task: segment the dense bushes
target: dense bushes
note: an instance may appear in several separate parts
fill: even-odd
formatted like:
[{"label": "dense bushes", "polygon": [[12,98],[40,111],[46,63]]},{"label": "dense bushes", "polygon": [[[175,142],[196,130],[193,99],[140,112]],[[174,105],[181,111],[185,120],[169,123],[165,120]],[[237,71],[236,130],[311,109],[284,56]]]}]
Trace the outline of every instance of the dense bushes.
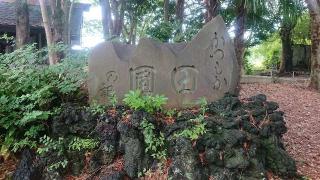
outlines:
[{"label": "dense bushes", "polygon": [[84,82],[86,74],[84,70],[85,65],[84,60],[85,55],[74,56],[68,55],[63,59],[61,63],[53,66],[46,65],[46,50],[36,50],[35,45],[30,45],[8,54],[0,54],[0,137],[2,142],[1,147],[2,154],[8,150],[16,151],[26,147],[36,147],[40,138],[45,132],[47,128],[47,121],[60,111],[60,105],[65,102],[75,101],[80,102],[85,97],[80,89]]}]

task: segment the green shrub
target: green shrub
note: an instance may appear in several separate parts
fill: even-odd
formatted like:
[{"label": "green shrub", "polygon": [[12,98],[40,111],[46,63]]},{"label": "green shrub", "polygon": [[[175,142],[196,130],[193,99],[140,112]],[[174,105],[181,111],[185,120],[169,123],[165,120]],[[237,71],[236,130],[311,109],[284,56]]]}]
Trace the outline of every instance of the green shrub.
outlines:
[{"label": "green shrub", "polygon": [[191,140],[197,140],[199,137],[207,132],[205,118],[205,114],[208,108],[207,107],[207,102],[205,98],[200,98],[197,103],[199,106],[200,104],[200,114],[194,119],[192,119],[188,120],[194,124],[196,124],[192,127],[187,129],[185,129],[175,135],[177,137],[185,137],[190,139]]},{"label": "green shrub", "polygon": [[60,168],[64,168],[68,165],[69,159],[67,159],[66,152],[69,151],[77,151],[79,152],[85,150],[91,150],[97,147],[99,143],[97,140],[88,138],[72,137],[65,138],[59,137],[57,140],[50,137],[46,135],[44,135],[44,136],[40,138],[40,145],[37,149],[37,153],[42,156],[46,156],[51,154],[52,152],[56,152],[57,157],[56,157],[55,161],[50,164],[47,164],[48,171],[49,170],[55,170]]},{"label": "green shrub", "polygon": [[161,110],[163,105],[165,105],[167,101],[168,98],[162,95],[158,95],[152,96],[148,95],[146,96],[142,95],[141,91],[137,90],[135,91],[129,91],[129,93],[125,95],[124,102],[127,105],[131,108],[135,110],[144,110],[150,113]]},{"label": "green shrub", "polygon": [[280,65],[281,45],[281,41],[278,31],[271,36],[271,37],[259,44],[253,47],[249,48],[248,53],[245,57],[250,71],[261,71],[270,69],[274,67],[274,68],[278,68]]},{"label": "green shrub", "polygon": [[165,159],[166,155],[166,151],[164,147],[165,143],[164,143],[165,141],[163,133],[159,132],[159,137],[157,137],[154,131],[155,129],[154,125],[150,122],[149,122],[144,118],[140,125],[143,130],[144,140],[146,145],[145,152],[147,153],[151,153],[151,156],[156,159],[161,160]]},{"label": "green shrub", "polygon": [[93,139],[87,139],[76,137],[74,137],[68,145],[69,150],[75,150],[79,151],[84,150],[90,150],[96,148],[98,146],[99,142]]},{"label": "green shrub", "polygon": [[35,45],[29,45],[8,54],[0,54],[0,130],[3,141],[1,149],[3,153],[6,150],[17,151],[25,147],[36,147],[38,143],[39,137],[43,136],[46,130],[46,121],[59,112],[61,104],[67,102],[76,102],[85,97],[81,88],[84,82],[86,76],[84,58],[75,60],[73,56],[68,56],[59,64],[51,66],[46,65],[45,50],[36,50]]}]

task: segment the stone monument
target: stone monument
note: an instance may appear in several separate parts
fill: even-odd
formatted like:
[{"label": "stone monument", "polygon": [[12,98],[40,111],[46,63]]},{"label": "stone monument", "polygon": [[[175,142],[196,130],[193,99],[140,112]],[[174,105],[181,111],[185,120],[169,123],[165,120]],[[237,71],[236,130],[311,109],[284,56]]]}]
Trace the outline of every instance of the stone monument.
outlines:
[{"label": "stone monument", "polygon": [[140,40],[138,46],[112,42],[107,42],[97,45],[92,51],[89,60],[89,78],[88,82],[90,99],[102,103],[106,103],[114,91],[120,103],[127,91],[138,89],[145,94],[162,94],[169,98],[167,107],[185,107],[195,102],[199,98],[204,97],[209,101],[217,100],[223,97],[226,92],[234,93],[240,76],[233,43],[229,37],[224,21],[219,15],[205,25],[195,37],[189,43],[163,43],[150,39],[145,38]]}]

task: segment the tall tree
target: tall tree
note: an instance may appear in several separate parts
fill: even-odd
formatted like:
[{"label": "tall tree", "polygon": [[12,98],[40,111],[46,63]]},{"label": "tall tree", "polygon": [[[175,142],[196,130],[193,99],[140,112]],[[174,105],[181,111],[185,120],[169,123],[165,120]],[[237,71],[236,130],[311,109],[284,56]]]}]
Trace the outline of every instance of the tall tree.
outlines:
[{"label": "tall tree", "polygon": [[245,29],[245,22],[247,13],[246,0],[237,0],[236,2],[236,6],[235,13],[236,11],[235,28],[235,35],[234,42],[236,54],[236,58],[240,68],[241,67],[242,67],[243,62],[243,58],[245,47],[244,37]]},{"label": "tall tree", "polygon": [[288,72],[292,71],[293,66],[292,61],[293,54],[292,45],[293,45],[292,38],[293,29],[297,23],[298,16],[300,16],[302,11],[302,5],[300,1],[298,0],[279,0],[279,6],[280,24],[281,24],[280,31],[280,35],[282,43],[282,52],[280,69],[280,73]]},{"label": "tall tree", "polygon": [[40,6],[43,22],[44,27],[46,36],[46,38],[48,49],[49,64],[52,65],[57,63],[58,61],[57,55],[53,49],[51,48],[54,44],[53,38],[52,35],[51,27],[50,23],[47,8],[47,4],[46,6],[45,0],[39,0],[40,4]]},{"label": "tall tree", "polygon": [[[39,0],[40,4],[41,12],[46,35],[47,43],[49,51],[49,63],[54,64],[58,63],[64,56],[63,52],[54,50],[53,47],[57,45],[58,43],[62,43],[68,45],[70,44],[70,18],[72,10],[72,2],[69,0],[50,0],[48,5],[45,0]],[[49,4],[50,10],[49,14],[47,8]]]},{"label": "tall tree", "polygon": [[185,0],[176,0],[176,12],[175,10],[176,15],[176,19],[179,23],[183,23],[184,15],[184,8]]},{"label": "tall tree", "polygon": [[120,33],[121,34],[123,29],[124,17],[125,5],[126,1],[124,0],[112,0],[111,3],[111,10],[114,17],[113,27],[112,34],[113,37],[120,37]]},{"label": "tall tree", "polygon": [[169,22],[169,16],[170,18],[169,13],[169,7],[170,3],[169,5],[169,0],[164,0],[164,6],[163,4],[164,14],[164,22],[167,22],[165,23]]},{"label": "tall tree", "polygon": [[122,32],[124,23],[124,19],[125,7],[126,1],[124,0],[99,0],[100,2],[101,9],[102,15],[103,28],[104,36],[106,40],[110,39],[119,38]]},{"label": "tall tree", "polygon": [[208,22],[213,18],[219,14],[220,7],[221,5],[220,0],[204,0],[204,2],[206,10],[205,18],[205,22]]},{"label": "tall tree", "polygon": [[[53,32],[53,36],[54,45],[58,44],[59,43],[63,43],[67,44],[69,40],[65,38],[68,33],[67,34],[68,29],[64,29],[67,28],[69,27],[64,25],[68,22],[66,22],[66,15],[64,9],[63,11],[63,6],[67,4],[61,4],[69,1],[55,0],[50,0],[51,14],[51,19]],[[63,58],[63,53],[61,52],[56,52],[59,61],[60,60]]]},{"label": "tall tree", "polygon": [[28,7],[27,0],[16,0],[16,45],[18,49],[28,43],[30,34],[29,17],[29,12]]},{"label": "tall tree", "polygon": [[108,0],[99,0],[101,9],[102,16],[102,20],[103,30],[104,39],[107,40],[109,39],[111,33],[109,32],[113,29],[112,26],[111,14],[110,1]]},{"label": "tall tree", "polygon": [[184,10],[185,0],[176,0],[176,5],[175,9],[176,21],[178,24],[177,35],[181,34],[182,32],[182,27],[184,19]]},{"label": "tall tree", "polygon": [[306,0],[307,5],[309,10],[311,22],[311,43],[312,41],[311,50],[311,78],[310,87],[320,90],[320,0]]}]

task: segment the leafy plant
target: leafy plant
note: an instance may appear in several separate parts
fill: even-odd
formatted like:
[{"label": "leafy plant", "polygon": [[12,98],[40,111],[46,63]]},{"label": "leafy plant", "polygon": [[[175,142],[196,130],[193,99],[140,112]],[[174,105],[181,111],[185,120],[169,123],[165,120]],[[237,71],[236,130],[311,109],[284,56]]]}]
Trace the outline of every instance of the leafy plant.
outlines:
[{"label": "leafy plant", "polygon": [[112,106],[115,107],[118,102],[118,100],[115,92],[113,91],[112,90],[111,97],[110,95],[109,100]]},{"label": "leafy plant", "polygon": [[84,103],[86,102],[84,94],[81,88],[85,81],[86,74],[85,67],[84,58],[76,57],[80,59],[74,59],[74,55],[66,55],[66,58],[59,64],[51,66],[46,65],[46,51],[45,49],[37,50],[35,45],[28,45],[11,53],[4,54],[0,54],[0,123],[1,135],[3,139],[1,145],[2,153],[7,149],[10,151],[17,151],[25,147],[37,147],[39,138],[45,134],[46,130],[46,121],[54,116],[58,113],[62,103],[85,100]]},{"label": "leafy plant", "polygon": [[200,107],[200,112],[202,116],[205,116],[205,114],[208,109],[207,104],[208,104],[206,99],[203,97],[201,99],[200,97],[198,101],[197,102],[197,103]]},{"label": "leafy plant", "polygon": [[201,117],[197,119],[191,119],[192,123],[193,122],[197,124],[193,127],[189,129],[186,129],[181,132],[177,134],[176,135],[176,136],[189,138],[189,139],[193,140],[197,140],[201,135],[205,134],[207,130],[206,129],[205,127],[206,123],[204,122],[203,121],[202,117]]},{"label": "leafy plant", "polygon": [[157,159],[161,160],[165,159],[166,155],[166,151],[164,147],[165,143],[164,143],[165,141],[164,136],[162,132],[160,132],[158,138],[156,135],[154,131],[155,129],[154,125],[150,122],[149,122],[144,118],[140,125],[143,130],[144,140],[147,146],[146,145],[145,152],[147,153],[151,153],[151,156]]},{"label": "leafy plant", "polygon": [[69,150],[75,150],[79,151],[84,150],[90,150],[96,148],[98,146],[99,142],[93,139],[84,139],[77,137],[76,137],[72,139],[68,146]]},{"label": "leafy plant", "polygon": [[200,105],[200,113],[197,118],[188,120],[190,121],[194,124],[196,125],[191,128],[185,129],[179,133],[178,132],[175,136],[185,137],[191,139],[191,140],[195,140],[199,138],[201,135],[205,134],[207,130],[206,129],[205,115],[206,111],[208,110],[207,105],[207,100],[204,98],[200,98],[197,102],[198,105]]},{"label": "leafy plant", "polygon": [[64,159],[63,161],[59,161],[50,165],[48,168],[49,171],[55,170],[61,168],[59,167],[64,168],[66,168],[68,164],[68,160]]},{"label": "leafy plant", "polygon": [[151,95],[143,96],[140,90],[135,90],[137,91],[128,91],[130,92],[126,94],[124,100],[123,98],[124,103],[134,110],[138,110],[138,109],[147,111],[147,112],[151,113],[161,110],[163,105],[166,104],[167,100],[167,99],[165,96],[161,95],[149,96]]},{"label": "leafy plant", "polygon": [[90,104],[90,106],[89,110],[94,114],[101,114],[105,113],[106,109],[106,105],[99,104],[96,102],[94,102]]},{"label": "leafy plant", "polygon": [[37,149],[37,153],[40,155],[42,155],[51,151],[54,151],[58,153],[58,155],[62,155],[64,150],[64,138],[58,138],[58,140],[55,140],[46,135],[44,135],[44,136],[40,138],[40,143],[43,145]]},{"label": "leafy plant", "polygon": [[169,109],[165,111],[165,114],[171,118],[177,113],[177,111],[174,107],[174,109]]},{"label": "leafy plant", "polygon": [[50,153],[55,152],[57,153],[57,160],[52,163],[47,165],[48,170],[55,170],[59,168],[64,168],[66,167],[68,163],[68,159],[66,158],[65,154],[68,150],[75,151],[90,150],[95,148],[98,146],[99,142],[93,139],[85,139],[78,137],[68,138],[64,138],[60,137],[56,140],[46,135],[44,135],[44,136],[40,138],[40,144],[41,144],[37,149],[37,153],[40,155],[45,156]]}]

